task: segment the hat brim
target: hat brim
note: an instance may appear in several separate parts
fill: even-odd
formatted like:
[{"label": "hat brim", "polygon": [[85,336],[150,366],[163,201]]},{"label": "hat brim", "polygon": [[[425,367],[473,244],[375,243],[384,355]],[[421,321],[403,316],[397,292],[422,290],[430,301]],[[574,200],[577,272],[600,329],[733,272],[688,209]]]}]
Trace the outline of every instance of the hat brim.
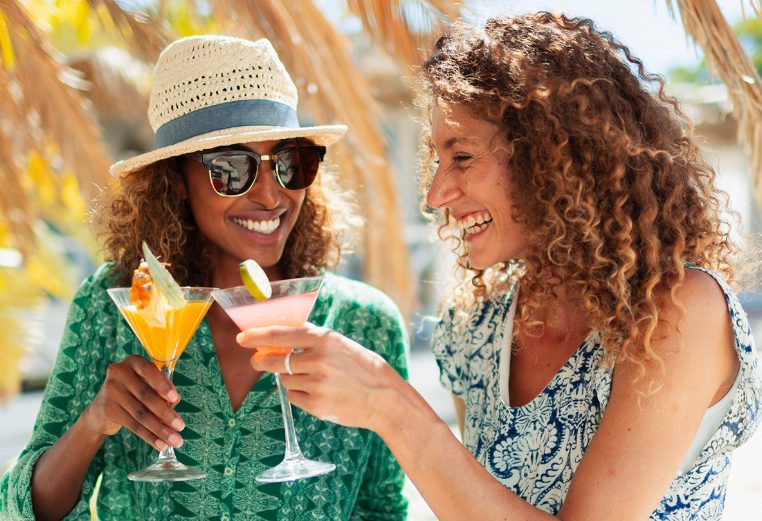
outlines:
[{"label": "hat brim", "polygon": [[336,142],[346,133],[347,129],[346,125],[328,125],[320,126],[291,128],[277,127],[239,127],[221,130],[204,134],[124,160],[118,162],[112,165],[109,171],[112,176],[124,176],[138,171],[158,161],[169,158],[222,146],[243,143],[285,139],[301,137],[309,139],[319,145],[327,146]]}]

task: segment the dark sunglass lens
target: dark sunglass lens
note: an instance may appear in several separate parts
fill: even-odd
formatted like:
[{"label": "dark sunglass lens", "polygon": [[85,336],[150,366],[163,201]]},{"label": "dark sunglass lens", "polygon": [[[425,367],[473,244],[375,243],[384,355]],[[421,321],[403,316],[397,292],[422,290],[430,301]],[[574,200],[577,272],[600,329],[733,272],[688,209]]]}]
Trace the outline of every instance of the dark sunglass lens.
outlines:
[{"label": "dark sunglass lens", "polygon": [[254,175],[252,173],[256,171],[254,160],[250,157],[245,155],[225,154],[214,158],[209,163],[209,169],[214,190],[221,195],[237,195],[242,193],[248,189],[252,184]]},{"label": "dark sunglass lens", "polygon": [[309,187],[315,179],[322,157],[321,149],[304,147],[280,152],[276,167],[278,175],[283,186],[288,189],[295,190],[303,189]]}]

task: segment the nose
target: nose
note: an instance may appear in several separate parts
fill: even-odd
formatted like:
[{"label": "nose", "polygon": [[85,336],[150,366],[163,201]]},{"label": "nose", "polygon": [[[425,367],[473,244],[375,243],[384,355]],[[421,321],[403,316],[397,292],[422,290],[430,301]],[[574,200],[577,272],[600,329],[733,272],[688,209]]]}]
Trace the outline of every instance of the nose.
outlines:
[{"label": "nose", "polygon": [[259,163],[256,179],[253,185],[246,195],[251,201],[260,204],[266,209],[272,209],[278,206],[282,188],[275,178],[273,168],[272,162],[268,160],[264,160]]},{"label": "nose", "polygon": [[429,207],[440,209],[444,207],[456,198],[460,192],[457,184],[448,171],[442,171],[442,167],[438,166],[435,172],[434,177],[426,194],[426,201]]}]

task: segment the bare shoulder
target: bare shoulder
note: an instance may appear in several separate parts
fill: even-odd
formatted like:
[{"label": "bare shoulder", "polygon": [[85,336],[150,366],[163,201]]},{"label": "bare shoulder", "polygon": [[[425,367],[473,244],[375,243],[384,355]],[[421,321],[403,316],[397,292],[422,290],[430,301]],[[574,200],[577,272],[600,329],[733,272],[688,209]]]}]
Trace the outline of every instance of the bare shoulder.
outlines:
[{"label": "bare shoulder", "polygon": [[725,353],[735,357],[735,351],[733,345],[733,333],[731,320],[723,290],[715,279],[710,275],[702,271],[688,268],[684,282],[676,291],[676,300],[686,313],[681,319],[675,304],[664,310],[666,317],[672,326],[676,325],[680,336],[684,342],[688,356],[692,350],[697,355],[721,354]]},{"label": "bare shoulder", "polygon": [[724,292],[716,280],[705,272],[695,269],[687,269],[684,282],[676,291],[674,303],[669,300],[661,310],[663,319],[658,326],[653,338],[652,347],[664,363],[662,375],[655,373],[656,379],[661,378],[665,384],[664,391],[674,390],[679,395],[686,392],[691,393],[691,398],[700,402],[706,400],[708,405],[715,403],[725,394],[732,384],[738,369],[739,361],[735,348],[733,327]]},{"label": "bare shoulder", "polygon": [[734,380],[739,362],[734,346],[732,325],[723,290],[710,274],[690,268],[683,284],[676,290],[674,302],[669,299],[660,311],[661,320],[650,342],[650,348],[660,362],[640,364],[630,361],[617,362],[614,369],[609,400],[597,431],[577,469],[561,512],[564,519],[644,519],[653,511],[676,475],[698,431],[707,408],[724,396]]}]

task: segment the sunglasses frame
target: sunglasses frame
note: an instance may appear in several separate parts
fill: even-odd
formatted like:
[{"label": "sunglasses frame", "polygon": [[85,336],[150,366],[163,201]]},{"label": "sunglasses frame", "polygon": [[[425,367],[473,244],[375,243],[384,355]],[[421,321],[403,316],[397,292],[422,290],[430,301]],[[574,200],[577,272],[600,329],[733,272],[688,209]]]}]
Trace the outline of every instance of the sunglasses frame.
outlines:
[{"label": "sunglasses frame", "polygon": [[[317,145],[292,145],[284,148],[272,154],[261,154],[248,150],[243,150],[233,149],[210,152],[200,152],[189,154],[189,157],[201,163],[208,174],[210,183],[215,193],[222,197],[239,197],[248,193],[254,185],[258,177],[260,164],[264,161],[271,161],[271,172],[280,186],[285,189],[294,191],[306,189],[314,183],[314,177],[311,183],[303,188],[288,188],[282,180],[277,166],[277,162],[284,154],[302,149],[307,149],[316,150],[319,155],[319,159],[318,164],[323,161],[327,150],[325,146]],[[222,194],[215,188],[212,176],[211,162],[216,158],[227,155],[241,155],[249,157],[253,159],[256,165],[253,177],[248,187],[242,192],[238,194]]]}]

